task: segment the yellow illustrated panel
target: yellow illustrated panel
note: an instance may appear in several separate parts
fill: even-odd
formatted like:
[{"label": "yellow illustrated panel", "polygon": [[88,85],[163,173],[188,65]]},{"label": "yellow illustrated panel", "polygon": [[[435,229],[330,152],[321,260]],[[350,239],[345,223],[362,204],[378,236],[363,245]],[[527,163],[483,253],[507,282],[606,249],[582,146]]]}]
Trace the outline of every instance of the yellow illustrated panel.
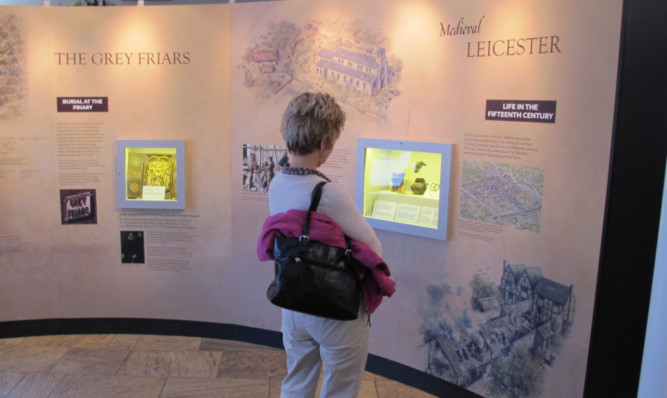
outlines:
[{"label": "yellow illustrated panel", "polygon": [[133,148],[129,147],[125,149],[126,155],[126,174],[125,178],[126,182],[126,200],[144,200],[157,201],[162,200],[166,201],[177,200],[178,195],[177,188],[177,165],[176,148]]}]

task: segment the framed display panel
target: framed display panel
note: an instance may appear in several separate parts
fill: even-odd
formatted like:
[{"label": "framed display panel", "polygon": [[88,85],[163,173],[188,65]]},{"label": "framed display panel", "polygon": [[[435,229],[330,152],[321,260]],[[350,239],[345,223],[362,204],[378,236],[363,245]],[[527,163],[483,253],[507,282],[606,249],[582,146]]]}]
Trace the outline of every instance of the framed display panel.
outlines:
[{"label": "framed display panel", "polygon": [[117,140],[117,178],[118,204],[119,208],[160,209],[185,209],[185,144],[183,140]]},{"label": "framed display panel", "polygon": [[357,168],[355,201],[363,215],[372,227],[392,231],[443,240],[448,240],[448,224],[452,154],[453,144],[417,142],[359,138],[357,150]]}]

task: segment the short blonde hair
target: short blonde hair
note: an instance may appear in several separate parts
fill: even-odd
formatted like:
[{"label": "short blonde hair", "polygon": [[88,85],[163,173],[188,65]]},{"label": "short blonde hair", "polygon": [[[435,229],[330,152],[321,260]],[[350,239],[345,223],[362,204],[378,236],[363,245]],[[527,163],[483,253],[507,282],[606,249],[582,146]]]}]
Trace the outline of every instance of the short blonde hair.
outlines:
[{"label": "short blonde hair", "polygon": [[345,113],[330,94],[305,92],[291,99],[283,115],[280,131],[290,152],[299,155],[306,155],[319,148],[323,140],[327,138],[327,148],[331,148],[339,137],[345,122]]}]

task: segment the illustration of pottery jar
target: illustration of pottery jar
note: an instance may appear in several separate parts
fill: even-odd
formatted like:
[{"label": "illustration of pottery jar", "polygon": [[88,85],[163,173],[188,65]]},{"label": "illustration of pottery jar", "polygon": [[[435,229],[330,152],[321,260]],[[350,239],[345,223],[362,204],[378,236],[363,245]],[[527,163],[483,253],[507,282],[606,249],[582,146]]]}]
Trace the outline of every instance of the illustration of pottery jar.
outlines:
[{"label": "illustration of pottery jar", "polygon": [[410,187],[414,195],[423,195],[426,190],[426,184],[424,179],[422,178],[416,178],[414,183]]}]

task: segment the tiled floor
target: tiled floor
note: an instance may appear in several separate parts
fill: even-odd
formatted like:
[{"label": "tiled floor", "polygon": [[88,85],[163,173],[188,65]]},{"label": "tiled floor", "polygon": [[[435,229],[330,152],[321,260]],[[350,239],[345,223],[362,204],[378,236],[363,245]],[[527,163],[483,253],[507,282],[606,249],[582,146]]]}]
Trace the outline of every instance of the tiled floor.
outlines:
[{"label": "tiled floor", "polygon": [[[282,350],[240,342],[202,338],[146,335],[60,335],[53,336],[0,339],[0,398],[111,397],[163,398],[260,397],[278,398],[280,394],[280,383],[285,374],[285,354]],[[360,398],[433,397],[427,393],[379,376],[365,372]]]}]

